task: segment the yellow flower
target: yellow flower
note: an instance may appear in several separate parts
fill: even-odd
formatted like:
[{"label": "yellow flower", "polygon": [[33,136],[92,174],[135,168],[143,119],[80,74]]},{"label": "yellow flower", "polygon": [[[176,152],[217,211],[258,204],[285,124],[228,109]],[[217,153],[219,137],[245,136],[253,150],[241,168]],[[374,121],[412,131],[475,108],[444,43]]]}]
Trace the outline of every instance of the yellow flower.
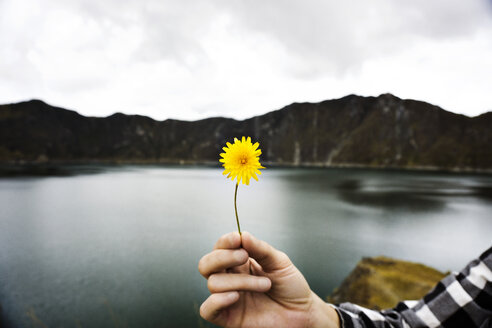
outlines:
[{"label": "yellow flower", "polygon": [[218,161],[223,163],[224,170],[223,175],[228,175],[227,178],[236,179],[238,184],[242,181],[243,184],[249,185],[251,177],[258,181],[257,175],[261,174],[259,169],[263,168],[259,161],[259,157],[261,154],[261,150],[256,148],[259,148],[259,143],[252,144],[250,136],[246,138],[243,136],[241,141],[236,138],[234,140],[234,145],[228,142],[226,143],[227,147],[223,147],[224,153],[219,154],[222,158]]}]

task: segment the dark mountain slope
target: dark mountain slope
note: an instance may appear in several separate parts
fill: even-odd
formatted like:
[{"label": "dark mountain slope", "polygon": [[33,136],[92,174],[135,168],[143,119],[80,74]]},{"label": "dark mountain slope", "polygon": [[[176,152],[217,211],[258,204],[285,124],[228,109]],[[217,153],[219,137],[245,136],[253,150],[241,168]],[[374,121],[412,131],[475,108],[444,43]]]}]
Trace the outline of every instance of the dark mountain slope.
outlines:
[{"label": "dark mountain slope", "polygon": [[294,103],[276,111],[241,121],[224,118],[211,118],[192,122],[175,120],[156,121],[148,117],[118,113],[105,118],[85,117],[73,111],[53,107],[38,100],[0,106],[0,162],[7,163],[60,163],[115,162],[142,163],[216,163],[221,149],[225,142],[244,135],[259,141],[263,150],[262,161],[270,164],[327,166],[346,165],[407,168],[422,167],[447,169],[492,170],[492,112],[472,118],[452,113],[427,103],[413,100],[403,100],[387,93],[377,97],[363,97],[350,95],[343,98],[315,103]]}]

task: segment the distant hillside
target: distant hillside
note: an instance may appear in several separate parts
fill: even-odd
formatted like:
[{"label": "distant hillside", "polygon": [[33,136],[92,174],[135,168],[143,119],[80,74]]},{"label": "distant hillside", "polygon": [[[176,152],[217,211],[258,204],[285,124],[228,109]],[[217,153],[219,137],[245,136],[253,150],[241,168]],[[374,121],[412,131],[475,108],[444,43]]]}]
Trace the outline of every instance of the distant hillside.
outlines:
[{"label": "distant hillside", "polygon": [[473,118],[448,112],[436,106],[420,101],[400,99],[390,94],[385,94],[378,97],[362,97],[354,95],[318,103],[294,103],[276,111],[241,121],[224,118],[211,118],[192,122],[175,120],[156,121],[146,116],[115,114],[105,118],[86,117],[72,111],[54,107],[38,100],[0,106],[0,163],[86,163],[99,162],[122,163],[217,163],[222,146],[234,137],[249,136],[260,142],[263,152],[262,161],[269,164],[301,166],[357,166],[470,170],[492,170],[492,111]]}]

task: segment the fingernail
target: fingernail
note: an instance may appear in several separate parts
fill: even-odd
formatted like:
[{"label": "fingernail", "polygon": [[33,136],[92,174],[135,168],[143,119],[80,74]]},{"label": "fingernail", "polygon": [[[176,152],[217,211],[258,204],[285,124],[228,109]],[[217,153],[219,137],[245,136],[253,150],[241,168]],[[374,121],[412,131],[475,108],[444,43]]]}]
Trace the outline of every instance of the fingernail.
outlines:
[{"label": "fingernail", "polygon": [[261,278],[258,283],[259,283],[259,287],[262,289],[266,289],[270,288],[270,286],[271,284],[269,279],[267,278]]},{"label": "fingernail", "polygon": [[234,252],[234,256],[237,261],[241,261],[245,260],[245,251],[243,250],[239,250]]},{"label": "fingernail", "polygon": [[246,233],[248,234],[248,237],[251,241],[256,242],[257,238],[250,233]]},{"label": "fingernail", "polygon": [[232,300],[236,298],[238,294],[237,292],[231,292],[227,294],[227,298],[231,300]]}]

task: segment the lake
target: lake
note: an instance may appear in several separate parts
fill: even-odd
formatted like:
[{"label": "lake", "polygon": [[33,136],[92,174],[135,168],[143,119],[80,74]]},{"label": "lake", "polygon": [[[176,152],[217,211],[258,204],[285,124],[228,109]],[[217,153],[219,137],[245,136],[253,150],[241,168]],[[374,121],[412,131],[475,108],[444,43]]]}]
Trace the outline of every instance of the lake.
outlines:
[{"label": "lake", "polygon": [[[223,233],[236,230],[233,200],[235,183],[224,178],[219,168],[130,166],[118,167],[89,167],[73,168],[51,176],[21,176],[0,178],[0,297],[1,327],[210,327],[198,317],[198,307],[208,295],[205,279],[197,272],[197,263]],[[492,176],[353,169],[266,169],[258,182],[239,186],[238,209],[241,227],[286,252],[306,277],[312,289],[322,297],[329,295],[363,256],[385,255],[423,263],[444,271],[457,271],[492,244]]]}]

